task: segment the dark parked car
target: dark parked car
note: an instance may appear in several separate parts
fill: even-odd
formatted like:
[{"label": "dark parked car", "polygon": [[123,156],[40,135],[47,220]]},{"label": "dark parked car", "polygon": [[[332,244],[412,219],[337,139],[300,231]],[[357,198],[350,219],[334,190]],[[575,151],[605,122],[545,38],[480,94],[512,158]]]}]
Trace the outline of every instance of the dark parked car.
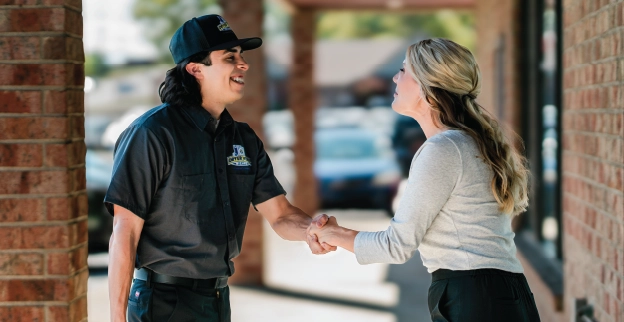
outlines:
[{"label": "dark parked car", "polygon": [[112,228],[113,217],[107,211],[103,204],[104,197],[110,181],[113,162],[112,151],[108,150],[87,150],[86,157],[86,168],[87,190],[89,209],[88,220],[89,252],[107,251]]},{"label": "dark parked car", "polygon": [[401,115],[397,117],[394,127],[394,131],[392,141],[394,150],[396,151],[397,160],[400,165],[403,177],[408,177],[411,162],[415,154],[421,146],[426,140],[426,136],[418,123],[413,118]]},{"label": "dark parked car", "polygon": [[375,208],[390,211],[393,196],[401,179],[400,170],[391,147],[391,142],[385,135],[369,130],[358,128],[332,128],[328,129],[318,129],[315,134],[316,156],[314,171],[319,184],[319,194],[322,208]]}]

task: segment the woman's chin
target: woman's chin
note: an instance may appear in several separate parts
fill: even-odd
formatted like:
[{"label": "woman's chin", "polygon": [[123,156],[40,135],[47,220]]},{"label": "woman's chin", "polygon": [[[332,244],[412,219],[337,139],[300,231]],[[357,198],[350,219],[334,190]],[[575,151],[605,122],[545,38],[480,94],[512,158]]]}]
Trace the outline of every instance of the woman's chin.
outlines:
[{"label": "woman's chin", "polygon": [[391,107],[395,112],[399,114],[404,114],[400,112],[402,110],[399,103],[396,101],[396,97],[395,100],[391,103]]}]

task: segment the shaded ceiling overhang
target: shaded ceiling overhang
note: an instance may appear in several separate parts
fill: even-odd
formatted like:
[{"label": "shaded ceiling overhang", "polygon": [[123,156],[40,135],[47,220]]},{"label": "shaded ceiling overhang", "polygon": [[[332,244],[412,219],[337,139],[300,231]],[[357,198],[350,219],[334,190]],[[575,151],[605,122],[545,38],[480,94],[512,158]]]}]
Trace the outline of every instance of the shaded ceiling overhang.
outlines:
[{"label": "shaded ceiling overhang", "polygon": [[282,0],[293,6],[300,8],[307,8],[328,10],[335,9],[348,9],[381,10],[379,9],[390,10],[421,9],[433,10],[438,9],[472,9],[475,5],[476,0]]}]

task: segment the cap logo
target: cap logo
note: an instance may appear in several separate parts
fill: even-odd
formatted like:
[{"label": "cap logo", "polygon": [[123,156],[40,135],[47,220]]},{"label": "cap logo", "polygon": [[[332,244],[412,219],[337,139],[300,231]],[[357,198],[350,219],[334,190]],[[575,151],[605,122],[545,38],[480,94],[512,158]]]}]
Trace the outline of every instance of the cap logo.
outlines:
[{"label": "cap logo", "polygon": [[231,31],[231,28],[230,28],[228,23],[220,16],[218,16],[220,23],[217,27],[219,30],[220,31]]}]

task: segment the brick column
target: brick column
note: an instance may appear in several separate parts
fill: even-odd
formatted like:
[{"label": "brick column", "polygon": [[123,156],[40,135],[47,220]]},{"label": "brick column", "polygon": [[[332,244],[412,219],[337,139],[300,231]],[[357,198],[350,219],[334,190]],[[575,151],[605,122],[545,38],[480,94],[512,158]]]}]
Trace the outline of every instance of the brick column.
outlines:
[{"label": "brick column", "polygon": [[290,73],[288,106],[293,111],[295,126],[295,135],[296,139],[293,148],[295,157],[296,179],[294,190],[294,204],[309,214],[314,214],[318,208],[317,185],[313,171],[315,156],[315,147],[313,139],[316,104],[316,91],[313,72],[314,58],[314,50],[316,23],[316,13],[313,9],[303,8],[297,8],[291,19],[291,32],[293,44],[293,62]]},{"label": "brick column", "polygon": [[[267,93],[266,86],[267,76],[265,68],[264,53],[263,47],[242,54],[251,67],[246,76],[245,93],[242,99],[227,108],[235,120],[249,124],[259,137],[263,139],[262,119],[267,107]],[[230,280],[230,284],[262,285],[263,259],[262,243],[263,239],[262,229],[263,219],[251,206],[245,230],[241,254],[234,260],[236,272]],[[223,15],[239,38],[262,36],[264,11],[262,0],[220,0],[220,5],[223,10]]]},{"label": "brick column", "polygon": [[81,0],[5,0],[0,7],[0,321],[87,321],[87,204],[84,160],[85,156],[83,102],[83,62]]},{"label": "brick column", "polygon": [[574,315],[574,299],[585,297],[594,308],[596,321],[624,321],[624,45],[624,1],[578,1],[564,0],[563,5],[563,79],[564,101],[563,126],[563,226],[565,286],[565,309],[568,319]]}]

